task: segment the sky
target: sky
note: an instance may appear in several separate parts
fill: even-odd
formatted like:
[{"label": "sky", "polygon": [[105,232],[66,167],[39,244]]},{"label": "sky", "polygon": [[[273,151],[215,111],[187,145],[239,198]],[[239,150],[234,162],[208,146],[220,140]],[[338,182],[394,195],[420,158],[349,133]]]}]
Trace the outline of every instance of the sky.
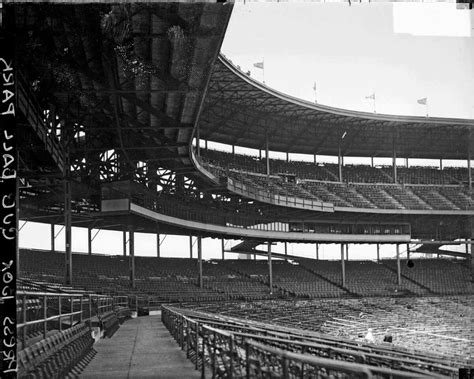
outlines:
[{"label": "sky", "polygon": [[[373,101],[364,97],[376,93],[376,113],[424,116],[428,110],[430,116],[465,118],[474,118],[474,12],[456,9],[456,4],[434,3],[354,3],[350,6],[346,3],[285,3],[237,2],[234,8],[221,51],[244,71],[250,70],[252,77],[279,91],[310,101],[317,99],[318,103],[341,108],[373,112]],[[20,247],[50,249],[50,225],[20,221]],[[122,254],[122,232],[94,231],[93,252],[103,254]],[[161,256],[189,257],[189,237],[162,236]],[[136,255],[156,256],[156,236],[136,233]],[[350,247],[350,258],[376,259],[376,246],[360,245]],[[203,239],[203,259],[221,258],[220,240]],[[87,252],[87,229],[73,228],[73,252]],[[289,244],[288,253],[311,257],[315,257],[315,246],[308,244]],[[339,259],[340,247],[333,244],[320,246],[320,259]],[[57,226],[56,250],[64,251],[64,230]],[[382,246],[381,257],[395,257],[395,246]],[[417,99],[428,97],[428,108],[417,103]],[[264,61],[265,71],[255,68],[253,63]],[[278,252],[284,252],[282,243],[273,248]],[[227,241],[226,249],[239,242]],[[315,81],[317,90],[315,95],[313,88]]]},{"label": "sky", "polygon": [[[250,70],[252,77],[279,91],[310,101],[316,100],[313,86],[316,81],[316,98],[318,103],[342,108],[373,112],[373,101],[365,98],[375,93],[377,113],[423,116],[427,113],[425,106],[418,104],[417,99],[428,98],[428,112],[429,116],[474,118],[474,62],[473,11],[456,9],[456,4],[438,3],[354,3],[350,6],[346,3],[259,3],[235,4],[221,51],[244,71]],[[254,63],[264,61],[265,70],[254,67]]]}]

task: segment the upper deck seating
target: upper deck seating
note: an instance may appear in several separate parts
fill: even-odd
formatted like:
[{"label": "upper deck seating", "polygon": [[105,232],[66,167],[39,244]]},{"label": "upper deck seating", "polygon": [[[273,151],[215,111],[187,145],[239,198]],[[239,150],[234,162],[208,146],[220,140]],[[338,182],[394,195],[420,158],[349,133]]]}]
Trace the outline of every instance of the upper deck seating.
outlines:
[{"label": "upper deck seating", "polygon": [[[460,185],[460,181],[454,176],[462,177],[465,173],[462,168],[447,168],[442,170],[423,167],[398,167],[399,184],[394,183],[390,184],[393,180],[390,167],[375,167],[359,165],[349,165],[343,167],[343,182],[338,182],[338,166],[333,164],[318,165],[306,162],[287,162],[280,160],[271,160],[272,165],[278,169],[273,171],[271,176],[264,175],[261,169],[252,172],[255,162],[246,167],[244,162],[249,161],[249,157],[242,159],[237,155],[213,151],[208,153],[213,157],[212,162],[220,175],[228,176],[251,188],[267,193],[271,197],[278,195],[292,197],[305,198],[331,203],[339,207],[428,210],[457,210],[474,209],[474,200],[468,190]],[[235,165],[227,165],[229,159],[240,161],[237,171],[232,171]],[[286,180],[287,173],[297,176],[291,181]],[[367,183],[375,183],[378,185],[367,185]]]}]

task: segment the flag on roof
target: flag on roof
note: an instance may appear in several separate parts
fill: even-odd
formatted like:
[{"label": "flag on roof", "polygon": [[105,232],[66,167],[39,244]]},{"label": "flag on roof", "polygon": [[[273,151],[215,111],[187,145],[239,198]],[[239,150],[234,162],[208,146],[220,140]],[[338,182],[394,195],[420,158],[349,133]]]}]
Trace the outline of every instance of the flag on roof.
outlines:
[{"label": "flag on roof", "polygon": [[263,61],[261,62],[254,63],[254,67],[262,69],[264,69],[264,63]]},{"label": "flag on roof", "polygon": [[316,86],[316,82],[314,82],[313,89],[315,92],[317,88]]},{"label": "flag on roof", "polygon": [[370,95],[365,97],[367,99],[371,99],[375,100],[375,93],[374,93]]},{"label": "flag on roof", "polygon": [[425,105],[427,104],[427,98],[425,97],[426,98],[418,99],[417,102],[418,104]]}]

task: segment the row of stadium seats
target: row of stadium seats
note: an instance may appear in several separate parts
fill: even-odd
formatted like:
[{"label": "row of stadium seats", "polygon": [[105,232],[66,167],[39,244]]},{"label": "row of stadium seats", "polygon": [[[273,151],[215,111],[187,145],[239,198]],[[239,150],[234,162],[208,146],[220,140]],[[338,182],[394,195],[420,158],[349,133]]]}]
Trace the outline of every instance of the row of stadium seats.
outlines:
[{"label": "row of stadium seats", "polygon": [[[200,367],[205,361],[198,358],[205,355],[206,341],[212,341],[213,351],[223,355],[219,360],[209,356],[209,360],[212,370],[216,370],[224,376],[251,353],[249,346],[245,342],[247,338],[269,347],[276,347],[287,352],[369,365],[369,369],[383,368],[405,371],[414,375],[422,374],[426,376],[443,375],[451,376],[456,373],[459,366],[467,364],[467,360],[456,353],[467,346],[465,340],[450,345],[458,350],[451,351],[429,350],[423,351],[404,348],[397,338],[410,333],[396,333],[395,344],[382,343],[379,336],[376,343],[364,343],[358,335],[354,338],[337,336],[308,330],[302,330],[300,320],[324,318],[326,303],[332,303],[332,309],[344,308],[347,314],[359,312],[367,307],[354,300],[318,301],[308,302],[280,302],[265,301],[249,303],[228,303],[179,309],[162,307],[162,320],[172,334],[187,352],[189,357]],[[269,373],[276,368],[281,360],[272,356],[268,362],[263,354],[258,361],[246,361],[248,370],[255,364],[265,366],[265,372]],[[182,316],[199,320],[199,326],[183,330],[186,326],[179,320]],[[199,338],[203,340],[202,349],[205,351],[199,351],[200,345],[186,346],[182,345]],[[382,323],[374,326],[376,335],[384,333]],[[201,325],[212,326],[213,339],[206,335],[208,331]],[[262,322],[255,321],[254,316],[247,311],[251,308]],[[357,330],[358,334],[367,332],[367,322],[364,322],[363,329]],[[403,307],[393,307],[397,314],[403,311]],[[228,359],[235,359],[234,365],[225,364]],[[461,331],[467,324],[461,323],[456,325]],[[233,339],[233,346],[228,344],[229,333]],[[243,351],[246,356],[240,357],[239,350]],[[377,305],[374,299],[369,305]],[[349,325],[348,330],[357,329]],[[245,371],[237,371],[244,376]],[[236,346],[237,352],[231,351]],[[352,303],[346,308],[348,302]]]},{"label": "row of stadium seats", "polygon": [[[378,297],[363,299],[329,299],[286,301],[259,301],[244,303],[229,302],[218,304],[205,304],[198,306],[189,304],[187,308],[225,317],[235,317],[250,323],[250,320],[260,322],[259,329],[263,324],[278,330],[287,327],[305,329],[304,334],[309,335],[308,331],[321,332],[328,336],[340,341],[339,347],[348,346],[352,343],[362,346],[367,329],[372,327],[376,344],[380,346],[385,331],[389,329],[394,339],[394,346],[402,353],[404,348],[411,360],[421,359],[423,355],[438,354],[443,355],[443,360],[436,358],[439,362],[462,361],[466,363],[469,358],[465,353],[470,343],[465,333],[470,327],[470,317],[472,296],[467,297],[432,297],[400,298]],[[419,349],[425,350],[424,354],[415,350]],[[372,352],[376,351],[377,347],[372,347]]]},{"label": "row of stadium seats", "polygon": [[[409,168],[401,166],[397,168],[397,183],[424,184],[432,184],[443,185],[464,183],[468,181],[468,173],[467,168],[455,167],[446,167],[441,170],[436,168],[411,166]],[[294,161],[286,161],[278,159],[270,159],[270,173],[275,174],[288,174],[295,175],[299,178],[324,181],[339,181],[339,168],[337,164],[322,163],[316,164],[310,162]],[[201,149],[201,159],[205,162],[228,169],[266,174],[266,160],[255,157],[210,150]],[[374,167],[367,165],[343,165],[343,181],[354,183],[393,183],[393,168],[389,166]]]},{"label": "row of stadium seats", "polygon": [[[302,298],[314,298],[350,296],[374,296],[400,294],[425,295],[429,293],[436,294],[453,294],[472,293],[472,285],[469,278],[469,269],[463,262],[435,259],[422,259],[414,260],[414,267],[408,268],[405,261],[401,262],[403,279],[401,286],[396,285],[396,260],[384,260],[379,264],[369,261],[346,261],[346,288],[342,287],[341,263],[336,261],[301,259],[293,264],[282,260],[273,260],[273,296],[269,295],[268,280],[268,265],[266,261],[258,260],[232,260],[203,262],[203,288],[198,287],[198,271],[196,259],[135,257],[136,276],[135,289],[129,288],[129,278],[124,274],[128,271],[129,257],[73,254],[73,275],[75,286],[104,293],[110,290],[110,294],[119,295],[146,295],[153,296],[161,302],[216,301],[227,299],[261,299],[292,296]],[[59,283],[62,279],[63,254],[40,251],[21,250],[21,267],[23,276],[38,279],[50,279],[54,277]],[[43,271],[47,271],[47,276],[43,277]],[[35,311],[32,305],[31,312]]]},{"label": "row of stadium seats", "polygon": [[18,352],[18,376],[24,378],[64,378],[71,370],[90,350],[93,344],[93,339],[89,328],[84,324],[80,324],[64,331],[56,333]]},{"label": "row of stadium seats", "polygon": [[447,186],[433,185],[427,186],[386,184],[370,185],[357,183],[344,183],[313,181],[288,182],[278,176],[265,176],[248,173],[230,171],[226,172],[219,170],[219,175],[224,175],[251,188],[255,188],[266,193],[283,196],[306,198],[316,201],[329,202],[339,207],[366,208],[430,210],[459,210],[474,209],[474,199],[467,189],[461,186]]}]

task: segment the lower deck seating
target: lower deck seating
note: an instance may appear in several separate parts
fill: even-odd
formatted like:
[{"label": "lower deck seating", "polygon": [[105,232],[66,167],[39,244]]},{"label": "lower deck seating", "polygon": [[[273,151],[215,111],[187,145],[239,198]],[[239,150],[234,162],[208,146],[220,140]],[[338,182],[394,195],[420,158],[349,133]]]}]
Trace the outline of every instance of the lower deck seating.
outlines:
[{"label": "lower deck seating", "polygon": [[18,376],[24,378],[43,378],[47,379],[64,378],[79,361],[91,350],[93,343],[93,339],[89,327],[84,324],[80,324],[64,331],[55,333],[49,337],[34,344],[18,352]]},{"label": "lower deck seating", "polygon": [[[453,261],[445,259],[416,259],[414,268],[408,268],[406,261],[402,261],[402,283],[398,286],[396,274],[396,260],[382,260],[382,265],[371,261],[347,261],[345,265],[346,275],[346,286],[342,287],[342,270],[340,261],[318,260],[301,258],[292,263],[276,259],[272,261],[273,275],[273,288],[270,294],[268,264],[266,260],[218,260],[210,262],[203,262],[203,289],[198,286],[198,268],[196,259],[136,257],[137,274],[134,288],[130,288],[128,277],[123,275],[122,263],[125,259],[119,256],[114,257],[91,255],[75,254],[73,260],[76,265],[73,271],[75,285],[99,292],[110,290],[109,294],[121,294],[154,298],[155,303],[206,301],[265,299],[278,297],[315,298],[354,296],[411,295],[472,293],[472,285],[469,275],[469,268],[464,261]],[[54,262],[61,254],[57,253],[30,251],[23,250],[21,254],[22,264],[22,276],[40,276],[42,270],[50,261]],[[27,312],[27,318],[41,311],[38,302],[29,304]],[[50,274],[54,273],[59,280],[62,270],[57,272],[50,269]],[[37,254],[42,257],[43,263],[39,266]]]}]

